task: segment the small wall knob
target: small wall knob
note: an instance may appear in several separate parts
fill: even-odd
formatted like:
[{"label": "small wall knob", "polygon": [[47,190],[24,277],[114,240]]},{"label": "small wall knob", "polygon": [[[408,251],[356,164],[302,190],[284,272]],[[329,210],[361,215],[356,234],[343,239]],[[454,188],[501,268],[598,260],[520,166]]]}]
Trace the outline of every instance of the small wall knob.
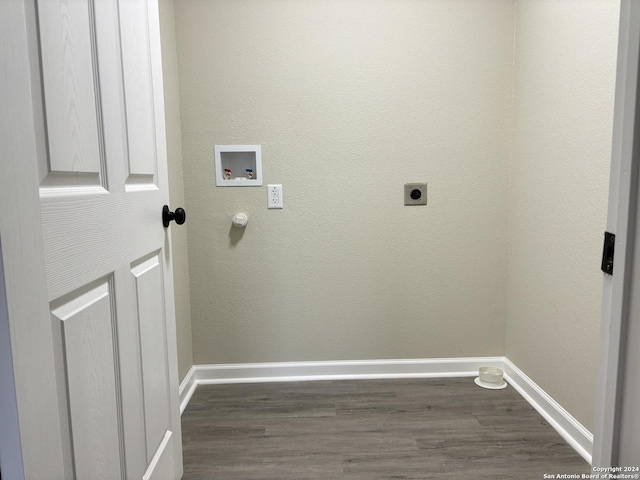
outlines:
[{"label": "small wall knob", "polygon": [[233,216],[233,225],[236,227],[240,228],[244,228],[247,224],[248,220],[248,216],[244,213],[238,213]]},{"label": "small wall knob", "polygon": [[172,220],[176,222],[176,224],[181,225],[185,223],[186,219],[186,213],[184,209],[178,208],[173,212],[170,211],[168,205],[164,205],[162,215],[163,227],[167,228]]}]

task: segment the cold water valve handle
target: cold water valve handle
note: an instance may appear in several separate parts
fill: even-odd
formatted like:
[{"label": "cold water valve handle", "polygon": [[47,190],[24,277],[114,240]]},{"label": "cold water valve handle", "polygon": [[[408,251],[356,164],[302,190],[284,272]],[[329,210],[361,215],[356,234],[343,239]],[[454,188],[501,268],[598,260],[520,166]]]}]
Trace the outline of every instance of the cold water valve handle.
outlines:
[{"label": "cold water valve handle", "polygon": [[185,223],[186,219],[186,211],[182,208],[176,208],[175,212],[171,212],[168,205],[164,205],[162,213],[162,217],[163,225],[166,229],[169,225],[171,220],[175,220],[176,224],[181,225]]}]

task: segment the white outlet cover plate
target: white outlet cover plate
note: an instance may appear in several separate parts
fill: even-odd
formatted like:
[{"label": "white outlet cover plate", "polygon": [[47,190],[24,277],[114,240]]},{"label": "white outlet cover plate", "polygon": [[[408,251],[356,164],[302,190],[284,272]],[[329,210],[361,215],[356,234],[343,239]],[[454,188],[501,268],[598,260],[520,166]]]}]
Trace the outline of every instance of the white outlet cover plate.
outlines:
[{"label": "white outlet cover plate", "polygon": [[267,186],[268,200],[268,209],[283,209],[283,190],[281,184],[270,184]]}]

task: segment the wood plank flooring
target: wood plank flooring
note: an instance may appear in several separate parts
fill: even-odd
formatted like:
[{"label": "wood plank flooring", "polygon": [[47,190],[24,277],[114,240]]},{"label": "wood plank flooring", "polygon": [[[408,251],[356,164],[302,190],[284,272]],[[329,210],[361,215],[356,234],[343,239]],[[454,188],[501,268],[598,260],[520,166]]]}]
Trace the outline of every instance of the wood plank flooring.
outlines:
[{"label": "wood plank flooring", "polygon": [[182,417],[185,479],[302,480],[349,479],[353,480],[402,479],[542,479],[544,473],[580,474],[589,472],[589,466],[511,386],[503,390],[487,390],[477,387],[471,378],[436,379],[332,381],[218,385],[198,387]]}]

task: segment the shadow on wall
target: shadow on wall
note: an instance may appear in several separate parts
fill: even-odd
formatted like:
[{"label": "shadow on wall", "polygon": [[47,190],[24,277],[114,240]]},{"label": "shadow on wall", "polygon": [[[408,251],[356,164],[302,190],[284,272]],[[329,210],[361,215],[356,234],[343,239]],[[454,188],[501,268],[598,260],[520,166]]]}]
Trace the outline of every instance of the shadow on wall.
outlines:
[{"label": "shadow on wall", "polygon": [[246,228],[240,228],[236,227],[232,224],[230,227],[228,236],[229,238],[229,244],[231,247],[235,247],[242,239],[244,235],[245,229]]}]

